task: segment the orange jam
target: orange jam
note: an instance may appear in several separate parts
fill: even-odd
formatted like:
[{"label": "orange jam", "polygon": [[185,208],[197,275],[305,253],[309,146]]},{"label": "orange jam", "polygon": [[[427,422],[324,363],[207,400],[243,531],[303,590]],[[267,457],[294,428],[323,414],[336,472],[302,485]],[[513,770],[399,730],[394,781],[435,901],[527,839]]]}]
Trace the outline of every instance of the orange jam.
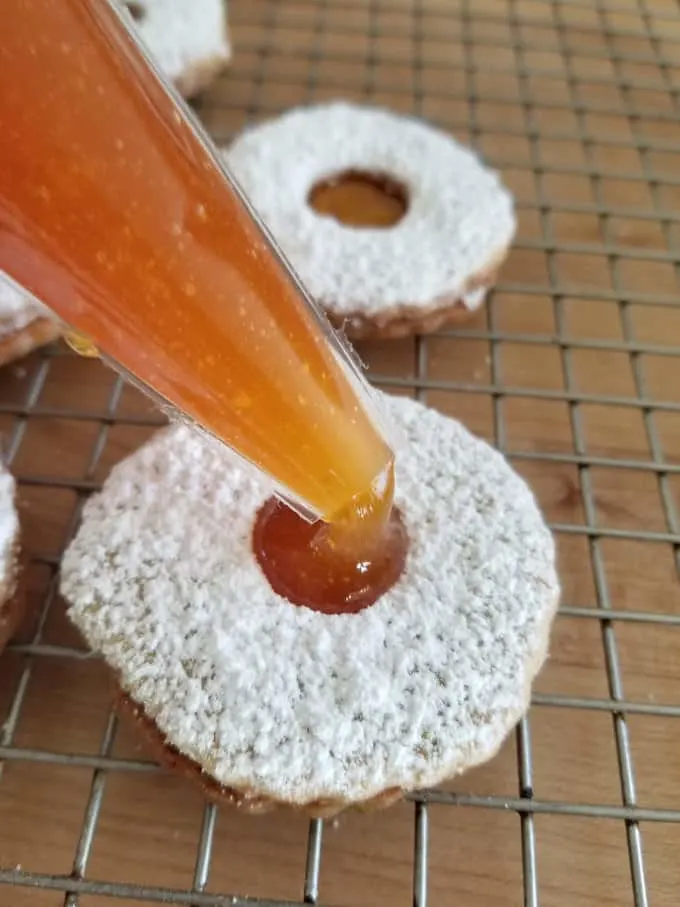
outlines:
[{"label": "orange jam", "polygon": [[[408,537],[400,514],[392,505],[394,475],[391,469],[385,479],[389,487],[378,492],[368,493],[359,501],[354,501],[330,524],[305,522],[289,508],[272,498],[267,501],[258,514],[253,531],[253,549],[262,570],[275,592],[295,604],[328,614],[355,613],[371,605],[399,579],[404,568],[408,547]],[[376,537],[376,525],[383,527],[381,533]]]},{"label": "orange jam", "polygon": [[395,180],[387,176],[350,170],[342,173],[335,177],[324,180],[313,187],[309,196],[309,203],[318,213],[333,217],[344,225],[360,228],[388,228],[397,224],[404,216],[408,207],[408,197],[405,187]]},{"label": "orange jam", "polygon": [[[170,94],[106,0],[11,0],[2,14],[0,116],[0,268],[46,303],[83,341],[83,349],[98,349],[138,383],[212,433],[273,479],[275,488],[302,512],[330,523],[330,528],[314,527],[314,550],[325,554],[308,558],[311,570],[328,578],[375,556],[376,546],[387,546],[392,507],[392,453],[380,429],[367,386],[284,264],[191,118]],[[309,523],[288,515],[272,517],[261,541],[281,555],[281,525],[292,533],[285,556],[293,565],[296,545],[303,563],[309,551]],[[317,580],[301,573],[291,597],[303,600]],[[371,581],[378,588],[387,569],[379,566]]]}]

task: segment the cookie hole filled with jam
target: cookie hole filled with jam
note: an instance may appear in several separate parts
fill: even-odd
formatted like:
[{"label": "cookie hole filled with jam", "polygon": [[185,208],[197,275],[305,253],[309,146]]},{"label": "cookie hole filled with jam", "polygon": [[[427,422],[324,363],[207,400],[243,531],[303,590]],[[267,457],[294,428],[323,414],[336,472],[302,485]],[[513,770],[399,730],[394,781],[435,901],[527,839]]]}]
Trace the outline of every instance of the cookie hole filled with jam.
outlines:
[{"label": "cookie hole filled with jam", "polygon": [[276,498],[268,499],[257,514],[252,535],[253,550],[258,563],[274,592],[292,603],[326,614],[352,614],[371,606],[398,581],[404,571],[409,544],[408,534],[401,514],[393,504],[393,472],[391,468],[385,482],[371,489],[328,522],[309,522]]},{"label": "cookie hole filled with jam", "polygon": [[329,216],[346,226],[358,228],[389,228],[398,224],[407,213],[409,202],[407,189],[400,181],[386,174],[375,174],[358,170],[348,170],[316,183],[309,193],[308,202],[314,211],[322,215]]}]

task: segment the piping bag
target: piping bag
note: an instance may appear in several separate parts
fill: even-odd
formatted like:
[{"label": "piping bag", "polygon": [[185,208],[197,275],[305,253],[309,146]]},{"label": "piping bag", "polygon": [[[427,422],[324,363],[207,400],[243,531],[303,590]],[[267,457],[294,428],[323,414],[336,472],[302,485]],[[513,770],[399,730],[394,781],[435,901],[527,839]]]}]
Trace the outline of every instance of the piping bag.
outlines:
[{"label": "piping bag", "polygon": [[192,114],[159,72],[131,28],[127,15],[105,0],[5,0],[0,51],[0,270],[48,307],[114,367],[155,398],[170,415],[190,420],[259,469],[282,499],[308,519],[332,520],[367,493],[389,494],[393,457],[381,408],[350,353],[298,281]]}]

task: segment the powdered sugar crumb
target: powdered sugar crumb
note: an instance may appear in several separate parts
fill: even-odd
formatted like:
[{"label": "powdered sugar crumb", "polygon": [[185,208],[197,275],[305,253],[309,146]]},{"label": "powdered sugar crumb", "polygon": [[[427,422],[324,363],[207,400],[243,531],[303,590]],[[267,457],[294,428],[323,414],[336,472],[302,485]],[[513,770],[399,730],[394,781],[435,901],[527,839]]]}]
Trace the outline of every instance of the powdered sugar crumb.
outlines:
[{"label": "powdered sugar crumb", "polygon": [[123,688],[140,704],[170,742],[222,784],[297,803],[329,797],[350,801],[368,798],[388,788],[428,785],[492,755],[527,705],[531,680],[545,657],[548,631],[558,596],[553,541],[528,488],[499,454],[453,421],[408,399],[385,397],[385,405],[407,440],[397,465],[397,500],[412,540],[405,575],[376,605],[356,615],[326,616],[290,604],[273,593],[251,553],[253,519],[266,494],[250,471],[244,471],[228,452],[183,425],[164,430],[113,471],[102,492],[86,503],[82,526],[63,559],[61,588],[70,605],[69,614],[92,646],[118,673]]},{"label": "powdered sugar crumb", "polygon": [[[358,313],[369,317],[394,309],[432,308],[434,304],[448,305],[458,297],[472,310],[480,306],[486,294],[485,287],[469,288],[470,281],[498,263],[513,238],[516,225],[513,200],[496,173],[486,168],[474,153],[443,132],[421,121],[379,109],[340,102],[292,110],[277,118],[246,130],[225,153],[225,160],[312,295],[337,317]],[[347,171],[386,175],[406,186],[410,207],[401,221],[390,229],[354,229],[313,211],[307,200],[313,185]]]}]

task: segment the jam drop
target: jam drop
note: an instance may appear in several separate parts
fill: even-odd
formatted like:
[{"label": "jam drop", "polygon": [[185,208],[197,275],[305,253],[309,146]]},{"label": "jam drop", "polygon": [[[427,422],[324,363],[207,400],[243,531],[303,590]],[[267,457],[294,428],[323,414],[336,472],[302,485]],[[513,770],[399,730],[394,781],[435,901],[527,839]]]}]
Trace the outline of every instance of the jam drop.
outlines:
[{"label": "jam drop", "polygon": [[96,358],[100,355],[97,348],[88,338],[83,335],[73,331],[67,331],[63,336],[66,343],[76,354],[86,358]]},{"label": "jam drop", "polygon": [[404,216],[408,208],[408,196],[405,187],[396,180],[388,176],[365,173],[358,171],[347,171],[316,184],[312,189],[309,196],[309,203],[314,210],[321,214],[331,216],[345,226],[371,228],[387,228],[396,225]]},{"label": "jam drop", "polygon": [[382,487],[370,489],[356,499],[330,523],[310,523],[277,499],[270,498],[258,513],[253,532],[253,549],[259,564],[274,591],[294,604],[327,614],[356,613],[370,606],[398,580],[404,569],[408,548],[408,535],[400,513],[393,505],[394,474],[391,468]]}]

